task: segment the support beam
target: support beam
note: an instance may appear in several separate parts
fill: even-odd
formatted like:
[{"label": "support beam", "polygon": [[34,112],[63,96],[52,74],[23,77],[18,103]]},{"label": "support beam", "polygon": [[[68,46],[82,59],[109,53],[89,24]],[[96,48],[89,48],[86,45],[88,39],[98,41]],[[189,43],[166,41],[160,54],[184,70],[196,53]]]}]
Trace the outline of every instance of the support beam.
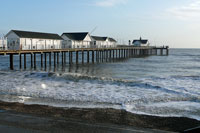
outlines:
[{"label": "support beam", "polygon": [[43,67],[43,53],[41,53],[41,70]]},{"label": "support beam", "polygon": [[64,64],[66,64],[66,52],[64,52]]},{"label": "support beam", "polygon": [[61,52],[62,63],[62,67],[64,63],[64,52]]},{"label": "support beam", "polygon": [[34,53],[34,69],[36,69],[36,53]]},{"label": "support beam", "polygon": [[92,49],[92,63],[94,63],[94,51]]},{"label": "support beam", "polygon": [[54,51],[54,68],[56,68],[56,53]]},{"label": "support beam", "polygon": [[87,51],[87,63],[89,63],[89,62],[90,56],[89,58],[90,54],[90,51]]},{"label": "support beam", "polygon": [[57,52],[57,64],[59,64],[59,52]]},{"label": "support beam", "polygon": [[47,67],[47,58],[46,53],[44,53],[45,59],[45,71]]},{"label": "support beam", "polygon": [[13,54],[10,54],[10,69],[13,70],[14,70],[13,61]]},{"label": "support beam", "polygon": [[99,59],[99,52],[98,54],[99,51],[97,49],[96,54],[96,62],[99,62],[98,57]]},{"label": "support beam", "polygon": [[33,54],[31,52],[30,56],[31,54],[31,68],[33,68]]},{"label": "support beam", "polygon": [[79,58],[79,53],[80,52],[76,51],[76,64],[78,64],[79,60],[78,62]]},{"label": "support beam", "polygon": [[82,64],[84,64],[84,49],[82,52]]},{"label": "support beam", "polygon": [[51,67],[51,53],[49,53],[49,67]]},{"label": "support beam", "polygon": [[71,53],[70,60],[70,64],[73,64],[73,52],[71,50],[70,55]]},{"label": "support beam", "polygon": [[19,68],[22,69],[22,57],[20,53],[19,56]]},{"label": "support beam", "polygon": [[26,54],[24,54],[24,69],[26,69]]}]

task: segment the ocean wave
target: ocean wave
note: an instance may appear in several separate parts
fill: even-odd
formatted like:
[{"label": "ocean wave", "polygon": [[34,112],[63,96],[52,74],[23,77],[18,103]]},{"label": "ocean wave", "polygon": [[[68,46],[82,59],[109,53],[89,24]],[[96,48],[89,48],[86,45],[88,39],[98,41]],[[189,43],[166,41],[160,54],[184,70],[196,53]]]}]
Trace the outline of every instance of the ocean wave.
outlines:
[{"label": "ocean wave", "polygon": [[[141,78],[137,80],[130,80],[120,79],[105,77],[92,76],[84,74],[74,73],[45,72],[37,71],[7,71],[0,71],[3,76],[0,77],[0,89],[1,95],[7,95],[16,96],[20,99],[14,99],[13,101],[33,103],[44,104],[56,106],[56,104],[61,106],[68,107],[101,107],[105,108],[110,107],[116,107],[121,109],[125,109],[129,111],[135,111],[139,113],[144,113],[156,115],[165,114],[163,108],[168,108],[169,112],[175,109],[174,114],[168,112],[168,115],[194,115],[194,108],[190,108],[191,112],[184,111],[184,107],[187,107],[188,104],[186,104],[181,107],[177,106],[177,108],[171,107],[170,103],[180,103],[184,101],[200,103],[200,98],[198,94],[193,95],[191,91],[183,91],[183,90],[174,88],[171,86],[176,78],[166,77],[159,77]],[[166,102],[166,107],[160,106],[162,102],[164,105]],[[4,98],[0,95],[1,99]],[[180,87],[177,84],[176,87]]]}]

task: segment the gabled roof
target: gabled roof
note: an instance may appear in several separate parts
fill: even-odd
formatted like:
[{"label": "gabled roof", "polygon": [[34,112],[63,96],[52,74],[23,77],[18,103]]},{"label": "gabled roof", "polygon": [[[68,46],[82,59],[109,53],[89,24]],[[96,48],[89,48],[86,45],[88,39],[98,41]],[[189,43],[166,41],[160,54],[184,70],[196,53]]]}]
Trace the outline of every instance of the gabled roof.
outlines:
[{"label": "gabled roof", "polygon": [[109,38],[109,41],[113,42],[117,42],[115,39],[111,38]]},{"label": "gabled roof", "polygon": [[89,33],[87,32],[77,32],[75,33],[63,33],[62,36],[65,35],[66,36],[71,40],[76,40],[80,41],[84,40]]},{"label": "gabled roof", "polygon": [[46,33],[36,32],[26,31],[12,30],[11,31],[13,32],[18,36],[21,38],[30,38],[45,39],[52,39],[59,40],[63,40],[58,34]]},{"label": "gabled roof", "polygon": [[142,43],[140,44],[147,44],[148,40],[145,39],[145,40],[140,37],[140,39],[138,40],[133,40],[133,43],[138,42],[138,41]]},{"label": "gabled roof", "polygon": [[96,36],[92,36],[93,39],[97,41],[106,41],[108,38],[108,41],[113,42],[117,42],[115,39],[107,37],[102,37]]},{"label": "gabled roof", "polygon": [[97,41],[106,41],[107,38],[103,37],[96,36],[92,36],[93,39]]},{"label": "gabled roof", "polygon": [[148,40],[134,40],[133,43],[134,43],[138,41],[139,41],[143,44],[147,44]]}]

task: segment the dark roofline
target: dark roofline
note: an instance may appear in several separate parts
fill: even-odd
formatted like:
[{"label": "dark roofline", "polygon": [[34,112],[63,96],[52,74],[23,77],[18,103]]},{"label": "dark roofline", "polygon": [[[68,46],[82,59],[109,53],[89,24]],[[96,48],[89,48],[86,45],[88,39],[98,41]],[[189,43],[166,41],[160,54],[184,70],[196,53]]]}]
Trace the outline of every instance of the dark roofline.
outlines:
[{"label": "dark roofline", "polygon": [[134,43],[138,41],[142,43],[143,44],[145,44],[149,41],[147,40],[133,40],[132,44],[133,43]]},{"label": "dark roofline", "polygon": [[98,36],[90,36],[94,39],[100,41],[106,41],[107,38]]},{"label": "dark roofline", "polygon": [[73,40],[81,41],[85,39],[85,37],[90,33],[88,32],[69,32],[67,33],[63,33],[62,36],[65,35],[70,39]]},{"label": "dark roofline", "polygon": [[18,36],[21,38],[28,38],[43,39],[50,39],[59,40],[63,40],[62,37],[61,37],[57,34],[53,33],[49,33],[37,32],[27,31],[15,30],[11,30],[9,33],[12,31],[13,32]]},{"label": "dark roofline", "polygon": [[115,39],[111,38],[108,39],[112,42],[117,42]]}]

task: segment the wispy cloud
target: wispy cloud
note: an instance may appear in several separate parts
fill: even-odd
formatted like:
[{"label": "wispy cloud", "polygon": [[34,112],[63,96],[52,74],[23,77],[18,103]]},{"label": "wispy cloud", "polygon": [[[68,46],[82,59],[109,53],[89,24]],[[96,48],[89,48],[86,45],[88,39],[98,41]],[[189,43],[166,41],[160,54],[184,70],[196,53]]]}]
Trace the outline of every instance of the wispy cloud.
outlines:
[{"label": "wispy cloud", "polygon": [[185,5],[178,7],[174,7],[167,10],[167,11],[169,14],[174,16],[180,19],[189,20],[199,20],[200,18],[200,0],[196,0],[192,2],[187,5]]},{"label": "wispy cloud", "polygon": [[127,0],[99,0],[95,2],[96,7],[97,6],[106,7],[111,7],[121,4],[126,4],[127,2]]}]

